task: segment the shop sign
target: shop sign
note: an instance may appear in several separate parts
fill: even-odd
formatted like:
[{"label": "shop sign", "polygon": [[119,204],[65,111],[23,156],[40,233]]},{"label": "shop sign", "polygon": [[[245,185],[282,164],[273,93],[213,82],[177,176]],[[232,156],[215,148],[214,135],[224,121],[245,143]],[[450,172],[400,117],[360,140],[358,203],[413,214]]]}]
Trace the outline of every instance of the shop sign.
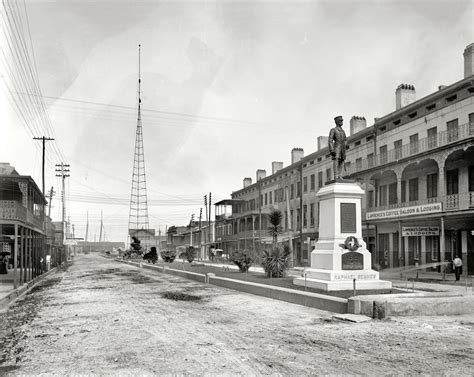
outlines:
[{"label": "shop sign", "polygon": [[393,218],[414,216],[421,215],[425,215],[429,214],[442,212],[442,203],[440,202],[438,203],[432,203],[423,205],[407,207],[397,208],[382,211],[370,212],[366,212],[366,220],[372,220]]},{"label": "shop sign", "polygon": [[438,236],[439,234],[439,227],[402,227],[402,236]]}]

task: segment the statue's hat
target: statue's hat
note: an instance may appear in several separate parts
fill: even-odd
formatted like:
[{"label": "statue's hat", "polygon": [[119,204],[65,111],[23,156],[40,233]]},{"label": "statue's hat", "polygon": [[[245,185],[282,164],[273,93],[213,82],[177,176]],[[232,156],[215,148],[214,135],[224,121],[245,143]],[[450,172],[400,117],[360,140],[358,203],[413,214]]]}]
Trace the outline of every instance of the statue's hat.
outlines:
[{"label": "statue's hat", "polygon": [[336,116],[334,119],[335,121],[342,120],[343,120],[343,117],[339,115],[340,116]]}]

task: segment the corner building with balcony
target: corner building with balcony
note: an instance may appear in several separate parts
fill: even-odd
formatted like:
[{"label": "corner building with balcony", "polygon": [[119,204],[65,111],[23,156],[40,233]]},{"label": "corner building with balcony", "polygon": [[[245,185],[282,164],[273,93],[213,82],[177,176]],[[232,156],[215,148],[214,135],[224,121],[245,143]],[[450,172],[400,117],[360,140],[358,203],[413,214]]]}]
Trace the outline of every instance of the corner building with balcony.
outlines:
[{"label": "corner building with balcony", "polygon": [[[372,255],[373,265],[382,268],[391,268],[427,265],[427,270],[440,271],[440,264],[458,255],[463,259],[464,273],[474,274],[474,43],[464,49],[464,79],[447,86],[440,86],[436,92],[417,100],[415,87],[410,84],[400,84],[395,93],[395,111],[375,120],[370,127],[363,116],[352,116],[349,127],[345,165],[345,178],[355,179],[366,192],[362,204],[363,236]],[[331,156],[327,147],[327,137],[318,137],[318,150],[306,157],[300,148],[293,148],[291,165],[283,168],[282,163],[273,162],[272,175],[267,177],[264,170],[257,170],[257,182],[252,184],[250,178],[244,178],[244,188],[234,192],[230,200],[222,201],[221,206],[232,206],[232,212],[226,211],[216,217],[217,240],[231,251],[235,249],[263,247],[261,241],[267,239],[268,215],[272,207],[281,210],[284,215],[282,240],[293,242],[297,264],[308,265],[312,246],[318,236],[318,203],[315,193],[333,177]]]},{"label": "corner building with balcony", "polygon": [[0,163],[0,211],[1,251],[8,257],[8,268],[2,274],[11,275],[14,289],[47,271],[47,260],[55,264],[60,263],[59,251],[53,240],[54,227],[49,218],[45,220],[44,209],[47,201],[31,176],[22,176],[8,163]]}]

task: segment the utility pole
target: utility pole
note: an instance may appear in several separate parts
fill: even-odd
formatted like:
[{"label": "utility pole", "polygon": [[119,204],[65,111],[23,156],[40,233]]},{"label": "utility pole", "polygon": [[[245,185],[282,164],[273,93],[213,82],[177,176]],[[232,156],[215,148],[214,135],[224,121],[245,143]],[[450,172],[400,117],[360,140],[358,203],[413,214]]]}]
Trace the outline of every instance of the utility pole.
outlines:
[{"label": "utility pole", "polygon": [[100,227],[99,238],[99,242],[102,242],[102,236],[103,226],[102,211],[101,212],[101,220]]},{"label": "utility pole", "polygon": [[209,242],[211,246],[211,200],[212,202],[211,195],[211,191],[209,194],[209,219],[208,228]]},{"label": "utility pole", "polygon": [[[46,197],[45,192],[45,147],[46,141],[54,140],[54,139],[43,136],[41,137],[35,137],[32,139],[37,140],[42,140],[42,193],[44,198]],[[41,249],[42,258],[45,260],[46,258],[46,232],[47,234],[46,227],[45,215],[46,213],[45,206],[43,203],[42,207],[43,227],[43,233]],[[41,268],[42,270],[42,265]]]},{"label": "utility pole", "polygon": [[49,138],[44,136],[40,137],[35,137],[32,139],[37,140],[42,140],[42,192],[45,197],[45,145],[46,141],[50,141],[54,140],[53,138]]},{"label": "utility pole", "polygon": [[55,193],[55,190],[54,192],[53,187],[51,187],[49,194],[49,200],[48,213],[48,217],[50,217],[51,208],[52,198]]},{"label": "utility pole", "polygon": [[85,242],[88,242],[88,234],[89,226],[88,211],[87,212],[87,220],[86,225],[85,238]]},{"label": "utility pole", "polygon": [[70,176],[70,172],[69,168],[70,166],[71,165],[62,163],[60,164],[56,164],[56,176],[58,177],[62,177],[62,243],[64,248],[64,243],[66,239],[65,218],[65,178],[69,177]]},{"label": "utility pole", "polygon": [[201,256],[202,240],[202,207],[200,208],[199,221],[199,256]]},{"label": "utility pole", "polygon": [[261,248],[261,244],[262,224],[262,202],[261,183],[261,177],[258,181],[258,192],[259,198],[258,196],[259,212],[259,236],[258,253],[259,258],[260,256]]},{"label": "utility pole", "polygon": [[[209,225],[208,209],[207,202],[207,195],[204,195],[204,203],[206,214],[206,221]],[[206,238],[207,237],[204,237],[204,241]]]},{"label": "utility pole", "polygon": [[192,237],[193,233],[192,232],[194,217],[196,215],[192,214],[191,216],[190,225],[190,246],[193,247],[193,241]]},{"label": "utility pole", "polygon": [[158,252],[162,251],[161,250],[161,230],[159,227],[158,235],[159,233],[158,242]]}]

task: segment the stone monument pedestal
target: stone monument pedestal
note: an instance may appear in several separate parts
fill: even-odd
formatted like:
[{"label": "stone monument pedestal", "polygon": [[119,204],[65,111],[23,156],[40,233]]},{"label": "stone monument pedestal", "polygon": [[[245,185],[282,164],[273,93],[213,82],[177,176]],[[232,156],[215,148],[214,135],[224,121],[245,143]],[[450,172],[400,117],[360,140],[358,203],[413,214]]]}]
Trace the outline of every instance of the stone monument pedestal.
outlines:
[{"label": "stone monument pedestal", "polygon": [[379,272],[372,270],[371,256],[362,237],[361,199],[365,192],[353,181],[337,181],[320,189],[316,195],[320,198],[319,225],[319,238],[311,255],[311,268],[305,269],[303,277],[296,278],[292,281],[296,285],[311,287],[327,291],[352,290],[355,282],[356,289],[391,289],[392,282],[379,280]]}]

